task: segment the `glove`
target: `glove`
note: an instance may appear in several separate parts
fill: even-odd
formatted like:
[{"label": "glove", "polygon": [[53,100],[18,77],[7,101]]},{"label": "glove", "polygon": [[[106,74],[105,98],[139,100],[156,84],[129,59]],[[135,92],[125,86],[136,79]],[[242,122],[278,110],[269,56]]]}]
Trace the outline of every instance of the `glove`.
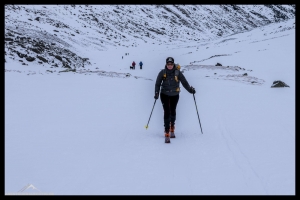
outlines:
[{"label": "glove", "polygon": [[196,93],[195,88],[194,89],[191,85],[189,93],[190,91],[191,94],[195,94]]},{"label": "glove", "polygon": [[154,98],[157,99],[158,99],[159,94],[157,93],[159,92],[156,92]]}]

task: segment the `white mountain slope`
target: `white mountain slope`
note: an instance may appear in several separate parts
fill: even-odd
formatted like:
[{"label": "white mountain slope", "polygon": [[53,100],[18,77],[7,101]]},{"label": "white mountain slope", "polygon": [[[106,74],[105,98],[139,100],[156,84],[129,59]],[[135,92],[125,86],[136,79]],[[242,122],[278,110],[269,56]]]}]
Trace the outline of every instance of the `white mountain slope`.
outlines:
[{"label": "white mountain slope", "polygon": [[91,66],[89,50],[82,52],[78,49],[89,49],[93,51],[104,51],[109,48],[136,47],[142,44],[159,45],[179,44],[189,42],[200,43],[246,31],[272,23],[295,18],[295,5],[5,5],[5,61],[15,60],[25,65],[35,63],[48,70],[55,71],[83,69]]},{"label": "white mountain slope", "polygon": [[[12,59],[7,59],[5,65],[5,193],[15,192],[29,182],[42,191],[62,195],[295,195],[295,19],[275,23],[246,32],[204,42],[174,42],[163,45],[139,42],[137,46],[121,47],[108,46],[106,51],[97,51],[91,46],[77,48],[78,52],[89,56],[90,65],[85,67],[87,73],[71,72],[58,74],[59,68],[51,68],[53,72],[45,72],[50,69],[33,62],[27,65]],[[173,56],[176,63],[180,64],[189,83],[196,88],[195,97],[203,133],[201,132],[193,96],[182,88],[177,108],[176,137],[170,144],[164,144],[163,127],[163,112],[160,100],[156,101],[147,131],[144,127],[147,123],[154,103],[154,84],[159,70],[163,68],[167,56]],[[277,88],[270,88],[274,80],[282,80],[291,87]],[[132,61],[144,63],[143,69],[129,70]],[[215,66],[219,62],[223,67]]]}]

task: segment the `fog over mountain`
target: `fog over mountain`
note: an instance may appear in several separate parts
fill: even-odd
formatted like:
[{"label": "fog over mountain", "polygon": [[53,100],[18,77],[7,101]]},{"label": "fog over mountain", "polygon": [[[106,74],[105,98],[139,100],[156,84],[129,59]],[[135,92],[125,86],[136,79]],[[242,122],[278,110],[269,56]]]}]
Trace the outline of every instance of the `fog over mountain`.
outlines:
[{"label": "fog over mountain", "polygon": [[[173,43],[184,43],[193,41],[201,43],[247,31],[269,24],[295,18],[295,5],[5,5],[5,62],[12,60],[20,62],[26,65],[31,62],[36,62],[47,68],[66,68],[66,70],[74,70],[87,67],[92,65],[88,56],[82,54],[78,49],[90,48],[101,52],[111,47],[137,47],[141,42],[161,45]],[[280,29],[283,30],[294,28],[289,26]]]}]

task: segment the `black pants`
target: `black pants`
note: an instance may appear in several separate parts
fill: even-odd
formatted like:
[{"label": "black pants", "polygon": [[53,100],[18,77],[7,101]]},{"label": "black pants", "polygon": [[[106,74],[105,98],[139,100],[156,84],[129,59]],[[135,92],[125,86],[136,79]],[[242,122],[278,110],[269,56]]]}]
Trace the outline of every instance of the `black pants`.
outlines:
[{"label": "black pants", "polygon": [[179,98],[179,94],[175,96],[169,96],[161,93],[160,96],[161,101],[163,106],[164,112],[164,123],[165,131],[169,131],[170,127],[170,122],[173,124],[175,124],[176,116],[176,108]]}]

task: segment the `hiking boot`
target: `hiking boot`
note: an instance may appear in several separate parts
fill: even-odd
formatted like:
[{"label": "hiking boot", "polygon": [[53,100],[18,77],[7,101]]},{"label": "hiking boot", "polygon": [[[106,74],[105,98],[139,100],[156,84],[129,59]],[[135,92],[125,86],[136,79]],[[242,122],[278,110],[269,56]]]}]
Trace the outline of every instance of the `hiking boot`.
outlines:
[{"label": "hiking boot", "polygon": [[170,138],[175,138],[175,132],[174,134],[175,129],[175,125],[173,124],[174,125],[170,124]]},{"label": "hiking boot", "polygon": [[169,131],[165,131],[165,143],[170,143],[170,135]]}]

